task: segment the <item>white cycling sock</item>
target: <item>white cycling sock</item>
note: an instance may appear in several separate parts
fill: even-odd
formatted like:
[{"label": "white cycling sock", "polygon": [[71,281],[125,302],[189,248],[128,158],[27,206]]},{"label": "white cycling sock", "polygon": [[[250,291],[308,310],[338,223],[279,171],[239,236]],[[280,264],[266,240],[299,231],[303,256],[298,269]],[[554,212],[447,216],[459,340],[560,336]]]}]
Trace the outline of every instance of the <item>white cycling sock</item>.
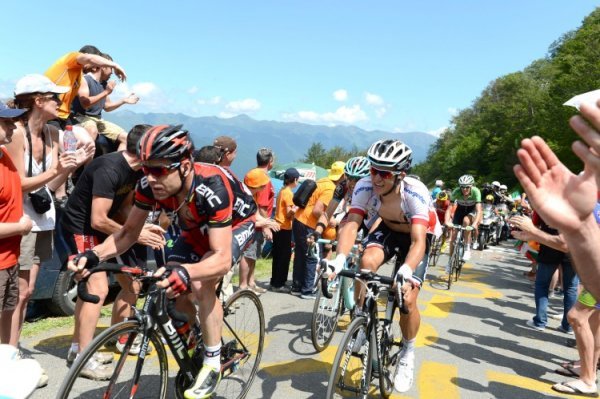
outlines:
[{"label": "white cycling sock", "polygon": [[403,346],[402,350],[401,357],[404,357],[412,353],[414,353],[415,347],[416,338],[414,338],[410,340],[404,340],[403,342]]},{"label": "white cycling sock", "polygon": [[220,342],[218,345],[212,346],[205,346],[205,348],[203,364],[207,365],[220,370],[221,364],[220,354],[221,348]]}]

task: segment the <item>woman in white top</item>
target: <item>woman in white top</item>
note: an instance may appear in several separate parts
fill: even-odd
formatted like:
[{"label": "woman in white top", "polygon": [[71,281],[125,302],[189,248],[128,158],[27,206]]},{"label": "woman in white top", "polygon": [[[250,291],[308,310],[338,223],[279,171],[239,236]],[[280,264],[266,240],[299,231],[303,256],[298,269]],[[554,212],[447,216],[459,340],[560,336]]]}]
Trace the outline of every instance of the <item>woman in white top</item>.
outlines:
[{"label": "woman in white top", "polygon": [[[56,214],[49,190],[54,190],[67,179],[68,175],[77,167],[76,156],[72,153],[59,155],[59,134],[58,129],[46,123],[51,120],[57,118],[60,102],[58,94],[67,92],[71,88],[56,85],[43,75],[27,75],[17,82],[15,90],[15,106],[29,109],[14,133],[11,143],[5,146],[20,173],[23,193],[24,211],[31,219],[33,223],[32,231],[22,239],[19,261],[19,302],[13,314],[12,323],[2,323],[2,334],[10,334],[10,344],[17,346],[28,301],[34,289],[40,263],[52,257],[53,243],[53,235]],[[32,193],[50,200],[46,202],[46,206],[35,209],[30,197]]]}]

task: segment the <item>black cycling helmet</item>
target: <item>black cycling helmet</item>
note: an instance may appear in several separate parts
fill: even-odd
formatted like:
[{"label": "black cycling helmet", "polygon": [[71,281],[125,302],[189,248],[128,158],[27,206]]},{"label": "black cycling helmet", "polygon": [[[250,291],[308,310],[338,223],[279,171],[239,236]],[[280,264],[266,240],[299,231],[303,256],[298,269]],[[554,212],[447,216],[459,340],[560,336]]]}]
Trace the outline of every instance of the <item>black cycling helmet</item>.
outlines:
[{"label": "black cycling helmet", "polygon": [[138,149],[138,157],[143,162],[160,159],[164,159],[172,161],[178,161],[185,157],[189,156],[193,147],[188,131],[182,129],[182,125],[158,125],[149,129],[141,138]]}]

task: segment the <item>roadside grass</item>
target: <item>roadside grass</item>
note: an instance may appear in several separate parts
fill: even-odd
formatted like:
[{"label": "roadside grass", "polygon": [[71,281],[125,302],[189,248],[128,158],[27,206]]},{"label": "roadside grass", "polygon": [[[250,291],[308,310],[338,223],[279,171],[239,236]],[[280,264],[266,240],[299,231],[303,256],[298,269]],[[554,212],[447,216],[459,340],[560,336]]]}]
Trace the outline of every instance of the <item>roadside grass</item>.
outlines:
[{"label": "roadside grass", "polygon": [[[25,338],[32,337],[44,332],[55,329],[64,328],[68,327],[72,329],[74,322],[73,316],[69,316],[57,317],[51,316],[32,322],[26,322],[24,323],[21,335]],[[267,259],[261,259],[257,260],[255,270],[255,278],[260,281],[271,275],[271,258]],[[110,317],[112,313],[112,303],[102,306],[101,313],[101,318],[106,317]],[[238,276],[236,275],[233,279],[234,284],[238,284]],[[139,307],[144,303],[140,300],[137,305]]]}]

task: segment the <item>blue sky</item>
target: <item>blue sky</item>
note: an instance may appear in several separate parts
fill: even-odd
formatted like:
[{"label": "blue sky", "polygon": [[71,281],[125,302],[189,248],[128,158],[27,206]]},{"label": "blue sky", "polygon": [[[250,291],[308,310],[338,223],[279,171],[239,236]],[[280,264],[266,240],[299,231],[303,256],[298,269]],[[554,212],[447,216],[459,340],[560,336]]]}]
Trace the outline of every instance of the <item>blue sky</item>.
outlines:
[{"label": "blue sky", "polygon": [[0,99],[9,97],[17,79],[27,73],[42,72],[64,53],[78,49],[84,44],[94,44],[109,54],[126,69],[129,79],[112,94],[113,100],[133,91],[141,97],[141,102],[126,109],[138,112],[179,112],[191,115],[228,117],[242,113],[261,120],[295,121],[324,124],[352,124],[371,130],[438,132],[447,125],[455,111],[469,106],[494,78],[522,69],[534,60],[545,56],[550,45],[563,34],[580,26],[581,22],[596,6],[592,1],[514,0],[496,1],[470,0],[410,2],[406,1],[225,1],[217,2],[185,1],[159,2],[130,0],[94,2],[77,1],[51,2],[10,1],[3,5],[3,21],[0,26],[2,57],[0,64]]}]

